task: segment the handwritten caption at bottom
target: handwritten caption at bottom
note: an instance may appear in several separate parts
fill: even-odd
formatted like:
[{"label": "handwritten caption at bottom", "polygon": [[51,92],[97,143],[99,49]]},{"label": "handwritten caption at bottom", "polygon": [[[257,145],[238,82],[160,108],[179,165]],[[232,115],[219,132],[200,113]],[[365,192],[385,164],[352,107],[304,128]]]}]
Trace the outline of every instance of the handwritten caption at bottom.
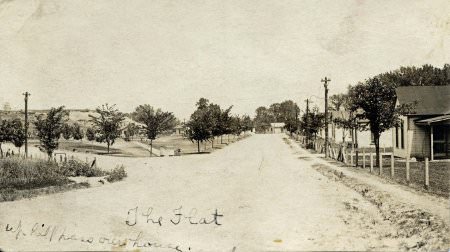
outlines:
[{"label": "handwritten caption at bottom", "polygon": [[[133,232],[129,237],[123,238],[104,236],[98,236],[80,235],[75,232],[70,232],[67,227],[55,225],[49,225],[42,223],[35,223],[31,226],[26,226],[20,219],[17,224],[5,223],[0,222],[0,233],[4,232],[11,235],[13,240],[21,240],[30,237],[36,237],[41,238],[50,243],[70,241],[74,241],[89,245],[103,245],[115,247],[130,248],[165,249],[179,252],[192,251],[191,247],[172,243],[165,244],[154,240],[145,238],[142,231]],[[221,226],[223,216],[217,208],[209,214],[204,216],[199,215],[197,209],[193,208],[187,211],[181,206],[173,210],[171,214],[164,217],[153,214],[153,208],[149,207],[142,210],[139,207],[129,208],[125,222],[126,226],[132,227],[141,222],[148,224],[156,224],[157,226],[170,225],[176,226],[185,224],[190,225],[208,225]]]},{"label": "handwritten caption at bottom", "polygon": [[220,213],[218,209],[216,209],[206,216],[202,216],[198,214],[198,211],[195,207],[187,211],[181,206],[173,210],[173,212],[170,216],[166,217],[159,215],[153,214],[154,208],[150,207],[143,209],[136,207],[128,210],[127,217],[125,223],[129,226],[134,226],[141,222],[148,224],[155,224],[161,226],[169,224],[170,225],[175,225],[175,226],[184,224],[193,225],[212,225],[221,226],[222,224],[221,222],[224,215]]}]

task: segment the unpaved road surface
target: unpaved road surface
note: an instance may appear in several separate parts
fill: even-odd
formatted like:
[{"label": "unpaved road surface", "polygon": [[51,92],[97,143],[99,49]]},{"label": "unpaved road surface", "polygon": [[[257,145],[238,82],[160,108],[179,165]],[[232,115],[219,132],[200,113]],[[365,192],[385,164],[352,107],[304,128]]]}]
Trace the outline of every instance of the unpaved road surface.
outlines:
[{"label": "unpaved road surface", "polygon": [[335,180],[323,175],[313,168],[310,160],[299,158],[281,135],[255,135],[208,155],[195,155],[179,157],[151,158],[137,158],[99,157],[99,165],[112,166],[123,163],[127,167],[128,177],[124,181],[102,186],[0,204],[0,248],[6,251],[27,250],[103,250],[200,251],[349,250],[398,250],[411,240],[391,236],[397,231],[382,215],[377,207],[354,190]]}]

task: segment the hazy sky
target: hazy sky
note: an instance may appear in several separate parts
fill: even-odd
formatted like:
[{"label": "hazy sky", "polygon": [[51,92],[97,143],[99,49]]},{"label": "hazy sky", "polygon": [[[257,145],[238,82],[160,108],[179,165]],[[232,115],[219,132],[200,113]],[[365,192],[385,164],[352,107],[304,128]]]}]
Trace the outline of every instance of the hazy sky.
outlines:
[{"label": "hazy sky", "polygon": [[[271,1],[187,0],[183,1],[161,0],[0,0],[0,103],[9,102],[13,108],[23,108],[23,91],[30,91],[30,108],[46,108],[65,104],[69,108],[94,108],[103,103],[114,103],[125,112],[133,110],[137,105],[147,103],[173,112],[181,119],[189,117],[198,98],[205,97],[223,106],[234,105],[234,113],[254,115],[256,107],[292,98],[304,108],[304,99],[312,95],[323,96],[323,87],[319,80],[325,76],[331,77],[330,94],[345,91],[346,86],[382,72],[395,69],[402,65],[421,65],[427,63],[441,67],[450,61],[450,2],[446,0],[365,1],[361,0],[337,1],[275,0]],[[312,98],[322,106],[323,100]]]}]

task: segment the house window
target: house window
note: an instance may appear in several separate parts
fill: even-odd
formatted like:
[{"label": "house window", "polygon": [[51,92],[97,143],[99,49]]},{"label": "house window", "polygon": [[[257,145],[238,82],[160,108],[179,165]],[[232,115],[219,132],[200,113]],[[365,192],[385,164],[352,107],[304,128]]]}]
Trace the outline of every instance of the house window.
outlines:
[{"label": "house window", "polygon": [[399,126],[396,126],[395,129],[395,144],[396,148],[399,148]]},{"label": "house window", "polygon": [[404,123],[402,119],[400,126],[401,134],[400,136],[401,140],[401,147],[402,149],[406,148],[404,146]]},{"label": "house window", "polygon": [[371,145],[375,144],[374,134],[372,133],[371,132],[370,137]]}]

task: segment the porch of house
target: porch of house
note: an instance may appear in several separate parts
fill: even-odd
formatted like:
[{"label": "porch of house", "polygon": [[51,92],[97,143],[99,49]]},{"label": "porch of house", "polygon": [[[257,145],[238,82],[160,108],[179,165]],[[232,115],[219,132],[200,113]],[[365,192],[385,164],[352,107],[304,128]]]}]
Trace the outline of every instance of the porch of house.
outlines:
[{"label": "porch of house", "polygon": [[450,137],[450,115],[443,115],[416,121],[416,125],[420,126],[425,128],[428,135],[429,144],[430,148],[429,157],[430,161],[446,159],[450,159],[449,151],[450,149],[449,139]]}]

